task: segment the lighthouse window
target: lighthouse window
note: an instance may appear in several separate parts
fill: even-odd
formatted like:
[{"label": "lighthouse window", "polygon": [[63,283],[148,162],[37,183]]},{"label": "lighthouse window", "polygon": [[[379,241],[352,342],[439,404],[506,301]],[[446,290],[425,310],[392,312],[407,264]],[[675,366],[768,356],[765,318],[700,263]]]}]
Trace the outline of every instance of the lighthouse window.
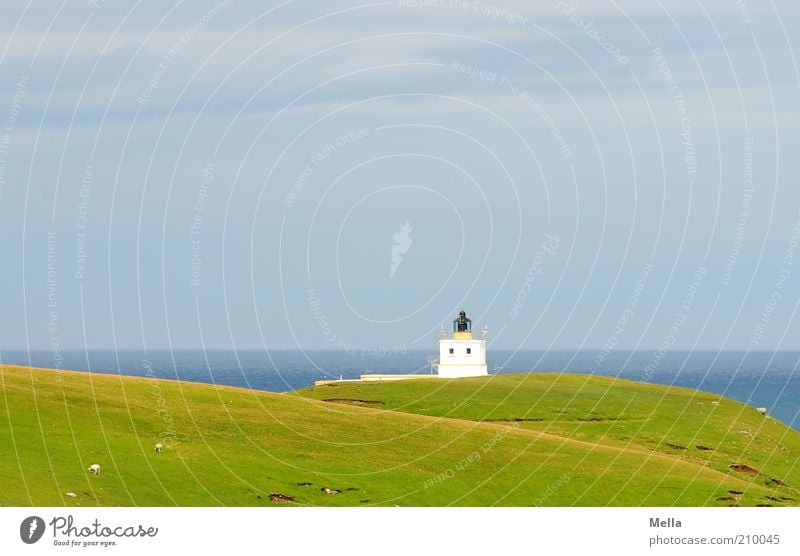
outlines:
[{"label": "lighthouse window", "polygon": [[471,348],[466,348],[466,351],[467,355],[471,355]]},{"label": "lighthouse window", "polygon": [[454,353],[454,348],[449,348],[449,355],[453,355]]}]

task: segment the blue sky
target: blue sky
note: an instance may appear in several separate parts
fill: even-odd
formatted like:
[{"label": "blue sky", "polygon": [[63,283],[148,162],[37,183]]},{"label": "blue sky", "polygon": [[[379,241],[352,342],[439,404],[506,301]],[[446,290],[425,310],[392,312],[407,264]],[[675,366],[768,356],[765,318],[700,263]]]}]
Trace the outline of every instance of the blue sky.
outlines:
[{"label": "blue sky", "polygon": [[[4,8],[0,54],[0,261],[0,349],[105,348],[431,349],[434,333],[464,308],[480,328],[488,324],[493,347],[534,349],[799,349],[800,260],[792,251],[800,233],[799,148],[798,7],[795,2],[671,1],[433,2],[194,1],[181,3],[40,0]],[[397,236],[406,222],[411,227],[399,251]]]}]

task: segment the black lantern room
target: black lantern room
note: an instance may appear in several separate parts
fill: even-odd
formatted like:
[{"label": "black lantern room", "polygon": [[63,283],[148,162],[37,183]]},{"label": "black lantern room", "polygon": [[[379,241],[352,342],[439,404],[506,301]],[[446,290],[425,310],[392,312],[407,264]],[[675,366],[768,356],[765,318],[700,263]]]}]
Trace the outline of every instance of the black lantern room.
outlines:
[{"label": "black lantern room", "polygon": [[458,318],[453,321],[453,332],[471,332],[471,326],[472,322],[471,319],[467,318],[465,311],[461,311]]}]

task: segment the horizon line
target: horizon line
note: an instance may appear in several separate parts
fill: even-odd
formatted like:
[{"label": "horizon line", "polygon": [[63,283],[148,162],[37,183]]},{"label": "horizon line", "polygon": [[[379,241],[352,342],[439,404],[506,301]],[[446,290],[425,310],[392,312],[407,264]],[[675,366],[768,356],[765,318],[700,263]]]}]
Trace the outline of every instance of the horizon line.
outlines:
[{"label": "horizon line", "polygon": [[[166,347],[162,346],[152,347],[125,347],[62,347],[56,351],[49,347],[26,347],[0,348],[0,356],[5,352],[27,352],[31,353],[48,352],[54,353],[63,352],[89,352],[104,351],[121,352],[125,351],[170,352],[183,352],[187,351],[204,352],[224,352],[247,351],[276,352],[281,351],[304,352],[334,352],[356,356],[361,355],[367,355],[371,352],[385,353],[391,355],[413,352],[434,352],[436,347],[405,349],[398,352],[396,347],[388,348],[373,348],[369,347],[359,348],[352,353],[341,348],[319,347],[304,348],[298,347],[283,347],[271,348],[247,346],[243,347]],[[700,348],[673,348],[664,352],[697,352],[768,353],[800,353],[800,346],[793,348],[757,348],[759,349],[706,347]],[[602,351],[603,347],[565,348],[532,348],[494,347],[491,351],[506,351],[565,352],[573,352]],[[645,352],[658,351],[660,347],[642,347],[636,348],[627,347],[616,349],[605,357],[609,357],[618,352]]]}]

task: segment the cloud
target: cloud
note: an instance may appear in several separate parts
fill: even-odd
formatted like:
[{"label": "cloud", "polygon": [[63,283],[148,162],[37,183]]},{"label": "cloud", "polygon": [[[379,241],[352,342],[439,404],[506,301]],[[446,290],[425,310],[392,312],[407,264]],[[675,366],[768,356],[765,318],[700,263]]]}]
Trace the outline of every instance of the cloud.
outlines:
[{"label": "cloud", "polygon": [[[525,275],[525,252],[509,263],[519,233],[523,246],[536,244],[546,226],[559,229],[566,254],[574,239],[574,259],[563,269],[569,276],[558,315],[542,315],[544,328],[559,330],[598,253],[603,255],[588,288],[602,298],[627,255],[620,249],[632,236],[634,257],[648,257],[660,233],[658,257],[691,270],[706,246],[719,194],[724,212],[740,190],[742,141],[746,132],[755,135],[765,204],[777,179],[769,171],[790,175],[794,160],[774,160],[778,148],[790,151],[798,142],[795,62],[771,3],[750,2],[741,10],[732,0],[649,2],[630,0],[441,2],[428,8],[398,2],[290,2],[280,5],[239,0],[203,19],[220,1],[169,3],[153,0],[96,2],[43,0],[23,14],[25,3],[11,3],[0,25],[7,48],[0,70],[0,126],[13,102],[14,85],[23,73],[32,76],[9,152],[0,228],[3,237],[33,237],[25,246],[32,290],[40,294],[41,231],[58,228],[63,269],[71,269],[78,189],[85,164],[93,158],[97,185],[92,195],[90,266],[97,283],[107,288],[106,241],[113,241],[113,290],[126,296],[140,286],[159,315],[162,295],[181,307],[194,308],[193,293],[185,288],[188,226],[203,166],[210,160],[217,162],[215,188],[204,216],[204,247],[214,315],[223,314],[220,266],[227,262],[231,310],[237,327],[252,330],[249,274],[251,231],[258,228],[255,265],[274,336],[291,343],[275,308],[282,306],[277,265],[286,256],[288,295],[305,312],[305,238],[311,212],[327,187],[342,177],[315,229],[327,249],[312,254],[322,269],[336,257],[331,244],[347,211],[362,197],[383,186],[418,183],[440,192],[456,206],[446,239],[436,238],[436,215],[452,209],[426,210],[414,193],[358,215],[345,235],[354,295],[395,315],[407,308],[396,301],[427,290],[444,276],[426,274],[424,260],[447,248],[446,271],[457,265],[458,215],[478,237],[472,245],[492,246],[492,262],[473,294],[486,302],[499,291],[515,296],[519,283],[499,287],[510,264],[512,276]],[[357,281],[362,246],[375,244],[374,267],[384,278],[391,235],[406,219],[413,222],[416,245],[395,279],[417,288],[375,300],[368,285]],[[691,199],[681,144],[681,124],[669,85],[651,51],[658,47],[687,102],[701,167]],[[338,150],[319,166],[291,210],[281,203],[313,155],[353,129],[368,129],[368,139]],[[134,282],[138,228],[146,239],[147,275],[167,274],[167,285]],[[455,282],[431,311],[421,313],[414,325],[427,326],[465,293]],[[193,347],[196,323],[174,315],[176,343]],[[593,322],[592,307],[577,309],[572,339],[584,333],[578,322]],[[107,315],[108,297],[89,298],[89,315]],[[798,15],[797,3],[777,2],[785,26]],[[17,327],[0,324],[0,335],[21,345],[24,339]],[[353,335],[367,339],[381,333],[353,319]],[[336,278],[322,271],[317,288],[337,294]],[[565,161],[552,127],[569,143],[574,156]],[[3,277],[7,292],[21,289],[20,276]],[[117,314],[136,315],[136,307],[119,298]],[[692,227],[692,245],[679,249],[685,225]],[[525,209],[524,230],[516,230],[517,201]],[[462,269],[477,273],[481,258],[468,257]],[[728,248],[730,228],[709,239]],[[147,331],[164,329],[157,315],[147,318]],[[796,201],[796,192],[786,191],[780,209]],[[59,194],[55,222],[50,220],[56,188]],[[480,184],[486,200],[475,194],[470,177]],[[290,233],[277,245],[283,219]],[[224,327],[217,322],[211,337],[224,337]],[[513,195],[506,169],[518,188],[519,200]],[[160,244],[166,244],[167,261],[160,260]],[[4,246],[7,261],[19,254]],[[554,268],[548,286],[559,285]],[[101,316],[92,326],[107,330]],[[245,331],[251,346],[259,340]]]}]

